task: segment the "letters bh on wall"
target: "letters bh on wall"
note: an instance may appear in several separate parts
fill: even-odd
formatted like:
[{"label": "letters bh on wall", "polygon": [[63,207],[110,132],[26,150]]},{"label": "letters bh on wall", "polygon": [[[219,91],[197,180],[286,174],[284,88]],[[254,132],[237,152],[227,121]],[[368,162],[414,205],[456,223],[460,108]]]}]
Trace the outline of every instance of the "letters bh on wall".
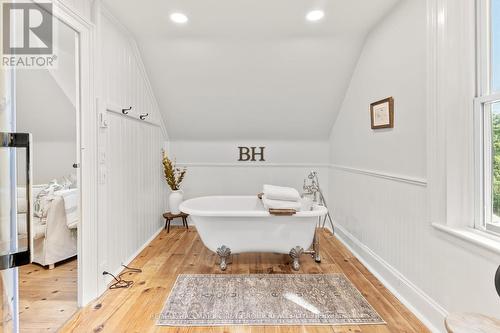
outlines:
[{"label": "letters bh on wall", "polygon": [[265,152],[265,147],[238,147],[239,151],[239,157],[238,161],[242,161],[245,162],[249,161],[253,162],[258,161],[265,161],[264,150]]}]

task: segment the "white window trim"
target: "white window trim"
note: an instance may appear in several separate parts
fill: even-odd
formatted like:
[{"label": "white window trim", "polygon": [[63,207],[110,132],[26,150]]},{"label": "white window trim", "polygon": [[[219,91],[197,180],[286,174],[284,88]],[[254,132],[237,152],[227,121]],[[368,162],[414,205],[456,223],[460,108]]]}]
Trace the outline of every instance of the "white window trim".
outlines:
[{"label": "white window trim", "polygon": [[[490,219],[492,214],[491,207],[492,207],[491,196],[486,194],[486,189],[485,184],[491,184],[491,172],[486,172],[486,170],[490,171],[491,167],[486,167],[491,165],[491,142],[484,139],[491,136],[490,124],[486,121],[490,117],[485,118],[485,112],[484,108],[485,104],[491,104],[496,102],[500,102],[500,93],[494,94],[489,94],[476,98],[474,108],[476,133],[475,134],[475,177],[476,181],[475,228],[481,231],[490,232],[487,228],[486,219]],[[500,237],[499,232],[492,232]]]},{"label": "white window trim", "polygon": [[476,70],[477,74],[476,78],[477,82],[477,96],[484,96],[490,92],[490,88],[489,69],[491,61],[491,55],[489,51],[491,44],[491,38],[488,34],[491,24],[491,15],[490,0],[476,0],[476,45],[477,52],[476,53],[477,60],[476,61]]},{"label": "white window trim", "polygon": [[[478,209],[478,199],[477,173],[479,169],[476,164],[477,156],[477,120],[475,116],[475,108],[480,99],[474,99],[478,96],[476,70],[485,70],[478,67],[476,49],[482,42],[477,40],[476,17],[477,11],[484,10],[485,0],[427,0],[428,51],[427,82],[428,111],[427,115],[428,191],[428,213],[431,224],[438,230],[500,255],[500,238],[475,229]],[[484,81],[479,86],[484,89]]]},{"label": "white window trim", "polygon": [[473,228],[461,227],[452,227],[438,223],[434,223],[433,227],[438,230],[444,232],[457,238],[497,254],[500,255],[500,238],[496,236]]},{"label": "white window trim", "polygon": [[493,214],[492,209],[491,195],[486,192],[490,188],[485,185],[491,183],[491,143],[489,139],[485,139],[491,137],[491,130],[490,115],[485,116],[487,111],[484,106],[500,101],[500,93],[491,93],[491,36],[490,32],[491,22],[491,0],[476,0],[476,46],[477,50],[476,57],[476,71],[477,97],[474,102],[475,131],[475,170],[476,190],[475,194],[476,198],[475,211],[475,228],[481,231],[492,233],[499,237],[499,232],[488,230],[493,226],[487,223],[492,219]]}]

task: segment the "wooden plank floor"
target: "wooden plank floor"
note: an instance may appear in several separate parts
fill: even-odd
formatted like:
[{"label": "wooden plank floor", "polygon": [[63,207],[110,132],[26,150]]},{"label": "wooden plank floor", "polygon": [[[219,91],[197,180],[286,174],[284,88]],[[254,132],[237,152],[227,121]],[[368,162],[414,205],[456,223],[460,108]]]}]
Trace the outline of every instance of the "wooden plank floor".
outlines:
[{"label": "wooden plank floor", "polygon": [[[191,229],[174,228],[167,234],[164,230],[129,266],[141,268],[143,272],[126,276],[136,282],[130,289],[109,290],[99,299],[77,312],[63,328],[62,332],[222,332],[333,332],[337,333],[344,332],[378,333],[397,332],[429,332],[423,324],[390,293],[340,242],[327,231],[321,231],[322,263],[317,265],[311,257],[303,256],[301,270],[297,273],[344,273],[383,318],[388,325],[313,326],[234,326],[202,328],[183,327],[161,327],[155,325],[156,318],[160,313],[178,274],[221,273],[216,264],[217,256],[205,248],[195,230]],[[227,274],[274,273],[296,273],[290,268],[288,256],[275,254],[242,254],[233,256],[232,264],[228,265]]]},{"label": "wooden plank floor", "polygon": [[41,332],[55,332],[78,310],[77,297],[77,260],[75,259],[56,265],[55,269],[49,270],[34,264],[23,266],[19,268],[19,296],[20,300],[19,309],[20,333]]}]

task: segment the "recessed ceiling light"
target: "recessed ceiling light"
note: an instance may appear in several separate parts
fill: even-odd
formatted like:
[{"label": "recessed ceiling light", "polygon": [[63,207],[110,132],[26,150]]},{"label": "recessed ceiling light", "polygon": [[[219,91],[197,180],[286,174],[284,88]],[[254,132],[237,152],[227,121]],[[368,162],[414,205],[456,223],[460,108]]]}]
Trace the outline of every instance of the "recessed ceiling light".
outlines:
[{"label": "recessed ceiling light", "polygon": [[170,19],[174,22],[176,23],[183,24],[188,22],[188,18],[185,14],[177,12],[170,14]]},{"label": "recessed ceiling light", "polygon": [[308,12],[306,16],[306,19],[309,21],[317,21],[321,20],[324,16],[324,12],[321,10],[313,10],[309,12]]}]

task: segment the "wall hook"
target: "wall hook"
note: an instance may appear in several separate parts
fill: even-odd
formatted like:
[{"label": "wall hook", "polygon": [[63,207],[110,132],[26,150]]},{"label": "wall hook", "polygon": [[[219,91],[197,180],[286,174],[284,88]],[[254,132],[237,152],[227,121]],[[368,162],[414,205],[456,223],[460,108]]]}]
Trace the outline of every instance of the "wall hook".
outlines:
[{"label": "wall hook", "polygon": [[131,109],[132,111],[132,106],[131,106],[128,108],[122,109],[122,113],[126,115],[127,114],[128,114]]},{"label": "wall hook", "polygon": [[145,114],[141,114],[140,117],[141,120],[145,120],[146,117],[150,115],[147,113]]}]

